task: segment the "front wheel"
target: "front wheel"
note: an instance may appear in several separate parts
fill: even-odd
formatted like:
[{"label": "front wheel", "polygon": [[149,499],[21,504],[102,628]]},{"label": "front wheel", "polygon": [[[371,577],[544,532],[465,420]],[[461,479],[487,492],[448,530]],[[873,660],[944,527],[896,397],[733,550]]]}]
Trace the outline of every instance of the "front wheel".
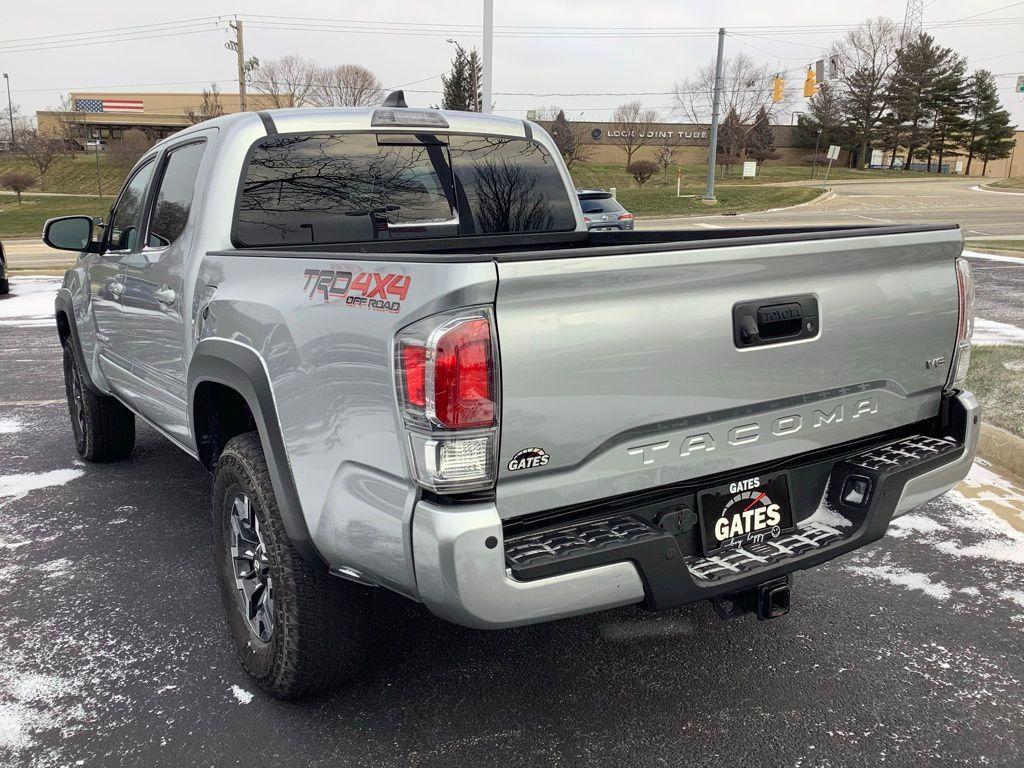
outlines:
[{"label": "front wheel", "polygon": [[128,457],[133,449],[135,440],[135,415],[115,398],[94,392],[85,384],[79,364],[69,339],[63,346],[63,365],[66,395],[76,448],[79,455],[88,460],[96,462],[116,461]]},{"label": "front wheel", "polygon": [[230,439],[219,458],[215,473],[212,510],[218,580],[233,639],[245,670],[264,691],[281,698],[294,698],[333,687],[356,674],[364,662],[371,634],[372,599],[369,588],[333,578],[323,571],[311,568],[294,548],[284,530],[258,433],[252,432]]}]

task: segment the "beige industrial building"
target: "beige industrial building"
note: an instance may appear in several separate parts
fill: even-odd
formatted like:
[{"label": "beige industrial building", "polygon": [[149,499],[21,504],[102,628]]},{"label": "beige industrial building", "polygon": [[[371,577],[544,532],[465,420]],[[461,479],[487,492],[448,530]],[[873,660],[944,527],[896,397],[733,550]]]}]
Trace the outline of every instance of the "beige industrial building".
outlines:
[{"label": "beige industrial building", "polygon": [[[155,140],[172,134],[193,123],[188,111],[200,112],[204,103],[204,93],[111,93],[71,92],[69,96],[71,112],[37,111],[39,131],[52,135],[65,135],[62,123],[69,124],[69,137],[81,142],[94,138],[117,141],[129,129],[139,129]],[[215,100],[224,114],[240,112],[240,98],[238,93],[218,93]],[[276,97],[251,92],[247,97],[247,109],[254,110],[273,108]]]}]

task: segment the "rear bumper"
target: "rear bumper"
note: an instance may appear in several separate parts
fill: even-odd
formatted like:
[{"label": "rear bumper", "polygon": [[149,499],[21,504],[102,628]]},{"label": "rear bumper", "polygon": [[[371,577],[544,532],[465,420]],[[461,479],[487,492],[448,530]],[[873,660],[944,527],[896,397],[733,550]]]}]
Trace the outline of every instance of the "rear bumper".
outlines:
[{"label": "rear bumper", "polygon": [[[413,516],[413,549],[418,590],[422,600],[436,615],[466,626],[492,629],[533,623],[643,602],[650,608],[661,609],[738,592],[777,577],[814,566],[881,538],[892,519],[946,492],[967,475],[974,458],[980,426],[980,409],[973,395],[964,391],[949,400],[948,426],[941,437],[913,437],[876,446],[834,462],[827,492],[817,512],[801,520],[795,532],[755,551],[738,550],[727,556],[706,558],[687,550],[674,534],[626,511],[507,538],[493,501],[449,507],[420,500]],[[850,473],[869,477],[872,491],[863,508],[844,508],[838,487]]]}]

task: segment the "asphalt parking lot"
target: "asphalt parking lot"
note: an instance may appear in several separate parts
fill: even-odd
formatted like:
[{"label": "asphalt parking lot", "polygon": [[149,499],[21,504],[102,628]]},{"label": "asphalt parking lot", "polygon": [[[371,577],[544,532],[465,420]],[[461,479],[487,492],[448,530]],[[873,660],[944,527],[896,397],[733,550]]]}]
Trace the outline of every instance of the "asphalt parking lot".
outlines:
[{"label": "asphalt parking lot", "polygon": [[511,766],[684,766],[1021,765],[1024,736],[1024,490],[979,466],[960,490],[899,521],[882,542],[795,578],[793,612],[781,620],[720,622],[706,605],[655,615],[628,608],[519,630],[485,633],[448,625],[403,598],[378,594],[380,637],[367,668],[351,685],[328,696],[287,704],[268,699],[251,685],[234,659],[213,576],[208,506],[209,480],[200,466],[142,424],[134,457],[118,465],[84,465],[73,451],[63,396],[57,340],[44,311],[46,282],[15,278],[14,298],[0,299],[0,762],[15,766],[118,765]]}]

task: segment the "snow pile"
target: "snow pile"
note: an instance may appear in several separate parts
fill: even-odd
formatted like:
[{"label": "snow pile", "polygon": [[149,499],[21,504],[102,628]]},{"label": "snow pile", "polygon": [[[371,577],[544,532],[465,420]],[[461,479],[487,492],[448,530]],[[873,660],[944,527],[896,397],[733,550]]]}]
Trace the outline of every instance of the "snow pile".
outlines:
[{"label": "snow pile", "polygon": [[38,473],[27,473],[7,475],[0,475],[0,506],[7,502],[1,501],[6,498],[10,500],[21,498],[33,491],[65,484],[83,475],[85,471],[78,469],[61,469]]},{"label": "snow pile", "polygon": [[23,424],[18,419],[12,418],[6,418],[0,417],[0,434],[13,434],[23,430]]},{"label": "snow pile", "polygon": [[17,276],[11,278],[11,293],[5,297],[0,297],[0,325],[11,325],[24,327],[47,326],[54,323],[54,303],[57,291],[62,283],[62,279],[57,277],[37,276]]},{"label": "snow pile", "polygon": [[972,343],[980,346],[989,345],[1024,345],[1024,329],[1014,325],[976,317],[972,339]]},{"label": "snow pile", "polygon": [[235,698],[242,704],[249,704],[254,697],[254,694],[244,689],[237,685],[232,685],[232,692]]},{"label": "snow pile", "polygon": [[853,572],[877,580],[887,581],[892,584],[923,592],[925,594],[938,600],[948,600],[952,594],[952,590],[946,585],[941,582],[933,582],[927,575],[896,567],[884,565],[876,566],[855,565],[847,568]]}]

